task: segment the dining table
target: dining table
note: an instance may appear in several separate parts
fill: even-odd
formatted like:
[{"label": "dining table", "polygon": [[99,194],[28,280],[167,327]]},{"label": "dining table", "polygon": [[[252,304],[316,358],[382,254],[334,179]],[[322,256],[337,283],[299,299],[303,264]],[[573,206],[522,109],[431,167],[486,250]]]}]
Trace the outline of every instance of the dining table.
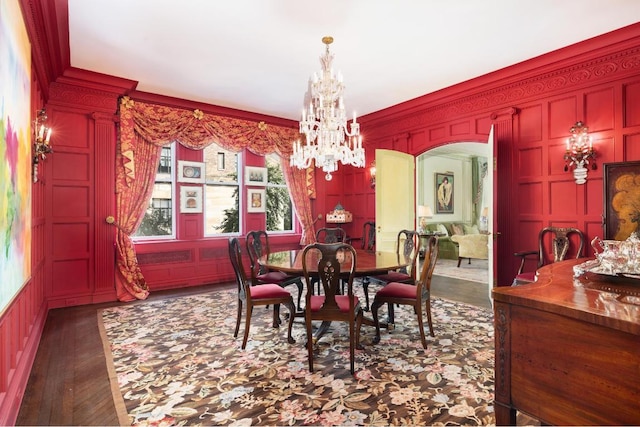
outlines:
[{"label": "dining table", "polygon": [[[378,251],[362,249],[356,249],[356,263],[354,277],[368,277],[387,273],[388,271],[400,269],[409,266],[412,261],[411,257],[395,251]],[[273,252],[264,255],[258,259],[258,263],[267,269],[273,271],[280,271],[290,275],[296,275],[303,276],[302,261],[302,255],[304,248]],[[341,260],[338,254],[341,266],[341,277],[348,277],[353,260],[350,253],[346,252]],[[387,322],[379,323],[381,327],[392,329],[394,320],[391,308]],[[317,340],[326,330],[330,323],[324,321],[313,337]],[[317,268],[317,262],[310,258],[311,262],[307,261],[308,268],[311,276]],[[363,316],[363,324],[375,326],[372,319]],[[308,257],[320,257],[319,251],[310,251]],[[304,313],[300,313],[301,318]]]},{"label": "dining table", "polygon": [[[409,266],[412,261],[411,257],[400,254],[395,251],[374,251],[362,249],[356,249],[356,264],[354,276],[359,277],[374,276]],[[274,252],[264,255],[258,259],[259,264],[270,270],[283,272],[292,275],[303,275],[302,264],[302,255],[303,249],[297,249]],[[346,253],[344,258],[341,262],[341,275],[345,277],[348,276],[352,261],[350,254]],[[318,262],[313,261],[309,264],[311,273]],[[319,252],[312,252],[309,256],[319,255]]]}]

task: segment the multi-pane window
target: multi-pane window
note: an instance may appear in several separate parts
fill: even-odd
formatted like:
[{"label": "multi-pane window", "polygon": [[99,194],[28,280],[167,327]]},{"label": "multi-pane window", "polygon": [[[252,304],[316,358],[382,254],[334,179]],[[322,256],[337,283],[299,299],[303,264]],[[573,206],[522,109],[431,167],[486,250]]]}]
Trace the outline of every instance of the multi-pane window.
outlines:
[{"label": "multi-pane window", "polygon": [[133,235],[137,237],[172,237],[174,234],[173,208],[174,192],[174,187],[173,160],[175,155],[174,144],[170,146],[162,148],[158,169],[150,202],[142,222],[138,229]]},{"label": "multi-pane window", "polygon": [[205,236],[210,236],[231,233],[238,233],[240,229],[240,211],[241,205],[240,196],[240,166],[238,153],[227,150],[216,144],[212,144],[203,149],[203,160],[205,164],[205,170],[206,182],[204,191],[205,205],[204,232]]},{"label": "multi-pane window", "polygon": [[293,231],[293,212],[292,205],[288,189],[284,178],[284,174],[281,165],[280,157],[277,154],[273,153],[265,156],[265,163],[268,173],[268,181],[266,191],[266,231]]}]

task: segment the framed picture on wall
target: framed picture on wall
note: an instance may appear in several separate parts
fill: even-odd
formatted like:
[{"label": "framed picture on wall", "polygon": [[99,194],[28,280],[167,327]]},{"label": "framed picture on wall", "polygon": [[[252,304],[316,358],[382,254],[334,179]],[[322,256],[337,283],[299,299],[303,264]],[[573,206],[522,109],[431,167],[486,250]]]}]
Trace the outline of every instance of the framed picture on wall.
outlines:
[{"label": "framed picture on wall", "polygon": [[265,189],[248,189],[247,208],[247,212],[252,213],[261,213],[266,211],[266,193]]},{"label": "framed picture on wall", "polygon": [[182,161],[178,161],[178,172],[177,176],[179,182],[194,183],[205,183],[205,164],[201,162]]},{"label": "framed picture on wall", "polygon": [[638,225],[640,221],[640,161],[608,163],[603,164],[604,186],[604,219],[604,240],[626,240],[634,232],[639,230]]},{"label": "framed picture on wall", "polygon": [[453,172],[447,172],[445,173],[435,173],[435,192],[436,196],[435,205],[435,214],[454,214],[454,176]]},{"label": "framed picture on wall", "polygon": [[201,186],[181,186],[180,191],[180,213],[202,213],[202,198],[203,190]]},{"label": "framed picture on wall", "polygon": [[266,186],[268,177],[267,172],[267,168],[246,166],[245,169],[245,185],[254,186]]}]

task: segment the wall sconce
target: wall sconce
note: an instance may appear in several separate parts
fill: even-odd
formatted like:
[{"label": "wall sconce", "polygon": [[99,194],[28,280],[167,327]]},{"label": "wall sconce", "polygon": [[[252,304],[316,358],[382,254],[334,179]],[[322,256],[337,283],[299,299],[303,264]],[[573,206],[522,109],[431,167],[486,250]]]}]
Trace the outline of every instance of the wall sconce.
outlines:
[{"label": "wall sconce", "polygon": [[592,159],[591,167],[594,171],[596,169],[595,158],[595,152],[593,148],[592,143],[588,134],[588,127],[585,126],[582,121],[578,121],[570,129],[571,136],[567,139],[566,146],[566,150],[564,157],[566,164],[564,168],[565,172],[574,167],[573,172],[576,184],[585,184],[588,170],[585,166],[589,164],[589,159]]},{"label": "wall sconce", "polygon": [[37,112],[36,120],[35,118],[33,127],[34,137],[34,146],[33,169],[33,181],[35,184],[38,180],[38,165],[41,159],[46,159],[46,155],[52,153],[53,151],[50,145],[50,139],[52,131],[51,128],[46,125],[47,117],[45,109],[42,109]]},{"label": "wall sconce", "polygon": [[429,205],[419,205],[418,208],[418,212],[419,224],[420,232],[423,233],[426,231],[426,218],[430,218],[433,217],[433,213]]},{"label": "wall sconce", "polygon": [[370,184],[371,188],[375,188],[376,182],[376,168],[375,159],[371,164],[369,169],[370,173]]}]

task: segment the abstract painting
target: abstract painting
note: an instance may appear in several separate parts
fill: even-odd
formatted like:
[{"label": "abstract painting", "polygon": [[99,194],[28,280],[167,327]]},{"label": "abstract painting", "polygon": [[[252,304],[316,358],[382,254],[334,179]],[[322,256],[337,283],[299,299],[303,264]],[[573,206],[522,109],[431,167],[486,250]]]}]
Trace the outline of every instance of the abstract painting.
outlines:
[{"label": "abstract painting", "polygon": [[0,5],[0,81],[0,160],[0,315],[30,277],[31,273],[31,141],[30,118],[31,83],[31,48],[18,0],[1,0]]}]

